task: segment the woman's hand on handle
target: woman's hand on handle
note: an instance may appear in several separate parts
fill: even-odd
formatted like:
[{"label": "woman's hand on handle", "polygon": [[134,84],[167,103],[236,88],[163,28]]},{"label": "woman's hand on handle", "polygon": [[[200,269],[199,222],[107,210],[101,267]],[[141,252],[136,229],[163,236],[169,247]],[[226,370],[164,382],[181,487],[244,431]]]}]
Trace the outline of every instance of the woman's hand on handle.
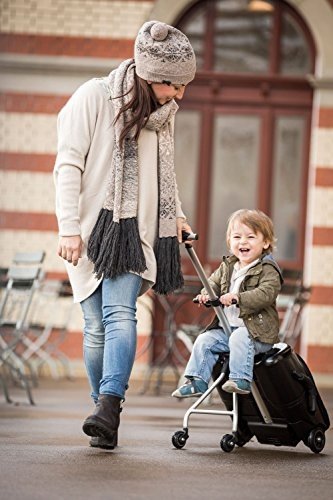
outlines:
[{"label": "woman's hand on handle", "polygon": [[177,217],[176,222],[177,220],[177,235],[179,243],[182,243],[182,231],[184,231],[188,233],[193,233],[193,232],[189,224],[188,224],[186,219],[182,217]]},{"label": "woman's hand on handle", "polygon": [[73,267],[77,265],[82,253],[83,243],[80,235],[73,236],[64,236],[60,237],[59,241],[58,250],[57,252],[59,256],[68,262],[73,264]]}]

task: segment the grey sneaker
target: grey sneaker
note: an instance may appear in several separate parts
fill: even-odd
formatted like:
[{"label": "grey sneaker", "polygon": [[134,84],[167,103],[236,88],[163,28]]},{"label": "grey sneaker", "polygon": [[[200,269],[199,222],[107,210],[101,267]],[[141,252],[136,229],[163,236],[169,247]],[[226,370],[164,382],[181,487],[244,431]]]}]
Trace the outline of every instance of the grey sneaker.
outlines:
[{"label": "grey sneaker", "polygon": [[206,392],[208,388],[208,384],[204,380],[200,379],[188,379],[186,383],[172,393],[172,397],[181,398],[196,397],[200,396]]},{"label": "grey sneaker", "polygon": [[229,380],[225,382],[222,386],[222,389],[227,392],[230,393],[245,394],[249,394],[251,391],[251,385],[248,381],[243,379],[233,380],[229,379]]}]

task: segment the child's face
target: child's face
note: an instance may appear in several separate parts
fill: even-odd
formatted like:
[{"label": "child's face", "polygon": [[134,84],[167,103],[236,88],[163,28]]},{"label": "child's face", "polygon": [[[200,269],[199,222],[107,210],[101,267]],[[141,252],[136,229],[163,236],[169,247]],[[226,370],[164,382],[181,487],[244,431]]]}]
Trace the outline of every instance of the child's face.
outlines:
[{"label": "child's face", "polygon": [[240,267],[245,267],[260,257],[264,249],[269,248],[269,242],[265,241],[263,234],[259,232],[255,233],[251,228],[237,221],[235,221],[230,234],[229,244],[231,252],[239,259]]}]

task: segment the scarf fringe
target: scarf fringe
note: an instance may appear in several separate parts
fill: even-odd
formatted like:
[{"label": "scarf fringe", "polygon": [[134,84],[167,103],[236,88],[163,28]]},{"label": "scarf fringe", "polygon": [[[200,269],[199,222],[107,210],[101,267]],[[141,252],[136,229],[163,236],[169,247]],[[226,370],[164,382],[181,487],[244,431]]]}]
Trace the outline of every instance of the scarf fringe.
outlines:
[{"label": "scarf fringe", "polygon": [[181,269],[181,262],[179,244],[177,237],[162,237],[157,240],[154,251],[157,263],[157,276],[155,285],[153,286],[153,290],[158,294],[165,295],[183,287],[184,281]]},{"label": "scarf fringe", "polygon": [[99,280],[102,277],[111,279],[128,272],[132,272],[140,274],[144,272],[147,268],[140,238],[137,220],[134,216],[133,218],[120,219],[119,223],[113,221],[113,212],[106,209],[102,208],[100,212],[96,223],[89,239],[87,251],[88,258],[94,263],[94,272]]}]

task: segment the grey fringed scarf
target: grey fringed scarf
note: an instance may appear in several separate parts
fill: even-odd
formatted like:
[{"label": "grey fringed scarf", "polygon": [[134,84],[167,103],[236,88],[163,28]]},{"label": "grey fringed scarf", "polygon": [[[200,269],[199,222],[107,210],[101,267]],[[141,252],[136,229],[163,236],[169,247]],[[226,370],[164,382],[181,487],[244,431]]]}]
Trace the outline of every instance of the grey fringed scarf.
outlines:
[{"label": "grey fringed scarf", "polygon": [[[138,145],[132,135],[127,137],[121,147],[119,143],[120,134],[132,110],[130,110],[121,114],[115,125],[115,141],[113,155],[105,201],[90,237],[88,245],[88,257],[94,264],[94,271],[98,277],[113,278],[127,272],[142,273],[147,269],[138,228],[137,216],[138,196]],[[157,131],[158,141],[159,216],[159,233],[154,249],[157,265],[157,278],[153,288],[157,293],[166,294],[180,288],[183,284],[177,235],[176,216],[174,158],[173,137],[171,121],[178,108],[177,104],[172,100],[159,108],[150,115],[145,128]],[[106,78],[100,80],[112,100],[116,116],[124,103],[128,102],[131,96],[127,93],[133,86],[135,66],[133,58],[124,62]]]}]

